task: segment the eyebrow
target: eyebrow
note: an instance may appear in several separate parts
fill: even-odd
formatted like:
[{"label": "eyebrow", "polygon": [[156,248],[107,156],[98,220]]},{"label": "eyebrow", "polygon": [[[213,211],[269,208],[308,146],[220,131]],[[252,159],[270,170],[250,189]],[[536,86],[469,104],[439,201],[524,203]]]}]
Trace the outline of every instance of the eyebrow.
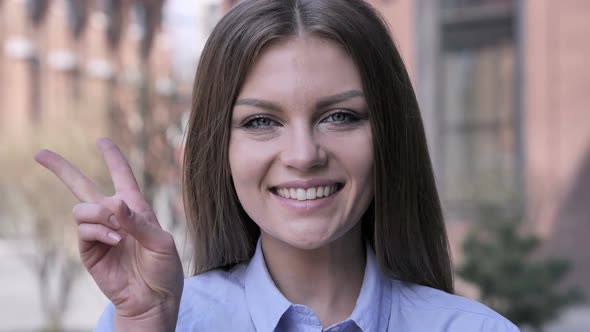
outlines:
[{"label": "eyebrow", "polygon": [[[350,90],[330,96],[319,99],[316,104],[316,108],[319,109],[327,107],[344,101],[350,99],[357,97],[363,97],[364,95],[362,91],[358,90]],[[235,105],[237,106],[242,105],[251,106],[265,109],[276,112],[280,112],[281,110],[280,106],[274,103],[269,101],[251,98],[244,98],[236,101]]]}]

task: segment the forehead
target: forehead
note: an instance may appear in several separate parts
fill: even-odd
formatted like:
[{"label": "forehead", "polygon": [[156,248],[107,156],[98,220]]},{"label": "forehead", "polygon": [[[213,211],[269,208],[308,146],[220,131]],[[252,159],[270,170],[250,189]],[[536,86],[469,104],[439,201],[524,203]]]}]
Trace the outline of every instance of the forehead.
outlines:
[{"label": "forehead", "polygon": [[292,103],[313,102],[317,99],[327,95],[332,95],[349,90],[362,90],[362,84],[357,68],[349,54],[338,44],[330,40],[312,35],[305,35],[290,38],[276,43],[268,47],[261,53],[248,74],[240,92],[240,97],[262,98]]}]

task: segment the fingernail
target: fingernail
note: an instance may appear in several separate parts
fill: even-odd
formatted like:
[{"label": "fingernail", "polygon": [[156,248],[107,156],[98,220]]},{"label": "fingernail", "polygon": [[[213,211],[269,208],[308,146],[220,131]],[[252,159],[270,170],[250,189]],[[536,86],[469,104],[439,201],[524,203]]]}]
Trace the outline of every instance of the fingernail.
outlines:
[{"label": "fingernail", "polygon": [[113,232],[108,232],[107,235],[107,237],[111,239],[115,244],[119,242],[121,240],[121,236],[117,233]]},{"label": "fingernail", "polygon": [[111,215],[108,219],[108,220],[111,225],[112,226],[117,229],[120,228],[120,225],[116,219],[117,218],[113,215]]},{"label": "fingernail", "polygon": [[126,217],[130,217],[132,216],[132,212],[129,208],[127,204],[123,201],[122,202],[122,207],[124,215],[128,216]]}]

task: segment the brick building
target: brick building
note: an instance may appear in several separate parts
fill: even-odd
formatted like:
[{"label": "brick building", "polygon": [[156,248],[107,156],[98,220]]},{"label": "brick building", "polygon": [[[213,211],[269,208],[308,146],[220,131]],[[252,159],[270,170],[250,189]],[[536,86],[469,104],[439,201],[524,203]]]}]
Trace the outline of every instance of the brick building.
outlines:
[{"label": "brick building", "polygon": [[[90,143],[97,137],[111,136],[129,158],[145,193],[166,215],[159,214],[160,221],[170,230],[170,222],[176,221],[179,182],[178,153],[181,141],[180,117],[187,108],[187,98],[178,98],[172,63],[169,39],[161,24],[164,0],[0,0],[0,135],[3,139],[2,147],[14,145],[19,147],[41,130],[72,139],[68,132],[70,128],[83,133]],[[3,205],[0,209],[0,285],[0,309],[4,314],[0,322],[0,330],[40,330],[56,318],[69,330],[90,330],[107,302],[86,273],[59,274],[60,265],[47,257],[65,257],[69,243],[62,242],[59,251],[40,245],[51,234],[35,231],[41,223],[25,218],[8,217]],[[30,259],[51,265],[43,274],[51,276],[58,275],[57,280],[71,279],[71,295],[60,305],[61,294],[70,294],[70,288],[45,287]],[[1,149],[0,162],[4,173],[14,169],[20,159],[2,153],[7,149]],[[28,150],[26,158],[28,171],[34,171],[33,152]],[[19,196],[18,190],[28,191],[25,185],[12,188],[11,196]],[[54,148],[47,141],[31,143],[40,147]],[[0,193],[4,199],[7,183],[0,181]],[[13,232],[12,224],[30,225]],[[61,318],[57,313],[70,303]],[[69,197],[66,191],[62,198],[56,198],[66,202]],[[38,205],[28,204],[29,209],[38,210]],[[73,151],[58,150],[68,156]],[[48,214],[47,219],[62,219]],[[75,226],[66,218],[66,225]],[[87,151],[86,158],[95,151]]]},{"label": "brick building", "polygon": [[[161,160],[168,160],[171,167],[175,162],[174,156],[166,152],[169,148],[165,133],[168,127],[179,121],[180,107],[174,103],[175,87],[167,35],[161,30],[162,0],[138,1],[96,0],[92,1],[44,0],[29,1],[6,0],[0,2],[0,74],[4,79],[0,80],[0,130],[25,134],[36,125],[49,125],[56,121],[66,121],[75,117],[82,122],[92,137],[109,136],[114,138],[130,156],[141,180],[149,187],[152,182],[171,181],[177,174],[170,174],[172,168],[161,167]],[[158,169],[149,169],[150,165],[158,165]]]},{"label": "brick building", "polygon": [[484,200],[505,208],[519,205],[525,209],[529,226],[545,239],[544,253],[568,258],[574,265],[569,279],[590,295],[590,258],[586,239],[590,234],[590,211],[586,203],[590,197],[590,98],[586,91],[590,84],[590,70],[585,69],[585,62],[590,56],[590,44],[581,41],[590,33],[590,2],[578,0],[556,1],[509,0],[445,1],[419,0],[375,1],[374,4],[380,9],[390,24],[414,80],[425,122],[439,187],[444,202],[449,232],[455,257],[461,259],[458,247],[465,230],[472,222],[474,215],[470,208],[479,200]]},{"label": "brick building", "polygon": [[[473,207],[480,200],[490,201],[502,207],[524,206],[530,226],[546,239],[545,251],[551,255],[565,256],[575,264],[569,281],[581,286],[590,297],[590,257],[586,240],[590,235],[590,209],[586,206],[590,195],[590,96],[590,72],[584,62],[590,55],[590,43],[584,42],[590,33],[590,2],[583,0],[367,0],[379,9],[389,23],[418,93],[455,258],[460,261],[459,244],[476,217]],[[169,184],[180,178],[170,147],[175,145],[169,134],[182,131],[177,121],[189,102],[190,83],[181,90],[176,88],[168,45],[169,38],[161,28],[162,0],[108,0],[0,0],[0,132],[25,133],[39,123],[52,123],[74,115],[84,119],[92,136],[113,135],[131,157],[143,183]],[[227,11],[237,0],[199,0],[201,20],[195,24],[202,43],[218,17],[217,10]],[[103,298],[90,313],[81,309],[89,303],[87,293],[78,293],[69,320],[80,317],[72,326],[91,326],[103,307]],[[31,304],[16,293],[11,298],[12,307],[23,307],[22,315],[9,310],[19,329],[24,325],[23,315],[31,313]],[[92,282],[85,280],[85,290],[93,286]],[[3,259],[14,257],[7,249]]]},{"label": "brick building", "polygon": [[[460,243],[477,214],[474,208],[479,202],[490,202],[501,208],[525,208],[528,224],[546,240],[544,250],[547,254],[565,257],[575,265],[569,279],[590,294],[590,257],[587,239],[590,235],[590,210],[587,205],[590,195],[590,96],[590,73],[585,62],[590,58],[590,43],[584,42],[590,33],[590,2],[582,0],[369,0],[387,20],[415,85],[422,111],[440,192],[443,200],[451,244],[456,262],[461,260]],[[225,0],[224,9],[228,9],[238,1]]]}]

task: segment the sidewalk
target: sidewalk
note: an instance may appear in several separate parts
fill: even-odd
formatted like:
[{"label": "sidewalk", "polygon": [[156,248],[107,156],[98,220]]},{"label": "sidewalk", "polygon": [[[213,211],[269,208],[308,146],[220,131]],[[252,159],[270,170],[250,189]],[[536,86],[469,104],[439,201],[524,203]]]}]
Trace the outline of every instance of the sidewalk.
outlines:
[{"label": "sidewalk", "polygon": [[[32,270],[28,267],[19,255],[31,250],[29,246],[21,241],[5,239],[0,239],[0,332],[38,331],[42,328],[44,323],[40,303],[38,285]],[[65,317],[65,326],[67,331],[91,331],[107,303],[106,299],[96,286],[87,273],[83,272],[75,282],[72,290],[69,309]]]}]

